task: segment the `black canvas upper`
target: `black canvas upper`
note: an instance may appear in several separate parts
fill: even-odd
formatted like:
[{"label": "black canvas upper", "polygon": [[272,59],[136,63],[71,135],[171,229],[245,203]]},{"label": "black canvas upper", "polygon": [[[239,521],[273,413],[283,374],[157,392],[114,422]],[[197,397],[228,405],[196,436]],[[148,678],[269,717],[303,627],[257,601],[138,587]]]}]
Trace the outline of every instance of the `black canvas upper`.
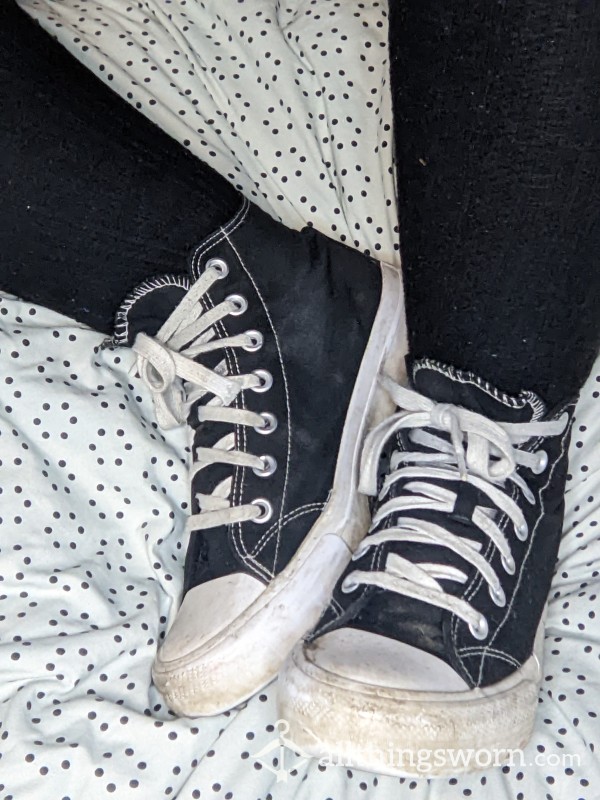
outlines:
[{"label": "black canvas upper", "polygon": [[[117,317],[114,343],[132,344],[139,331],[154,334],[212,258],[223,259],[229,267],[229,275],[214,285],[204,300],[207,309],[233,294],[243,295],[249,303],[244,314],[226,317],[217,327],[218,337],[257,329],[265,338],[259,352],[247,352],[240,348],[227,348],[201,357],[202,363],[212,369],[225,359],[229,373],[247,374],[257,369],[267,370],[273,377],[272,387],[262,394],[247,389],[234,401],[253,411],[274,413],[279,426],[266,436],[249,427],[236,426],[236,447],[256,455],[272,455],[279,466],[273,475],[263,479],[247,468],[212,463],[195,477],[192,484],[192,514],[199,511],[195,495],[199,491],[208,495],[220,481],[234,474],[232,497],[236,504],[250,503],[255,498],[269,499],[275,512],[268,524],[248,522],[191,533],[185,572],[185,591],[202,582],[233,572],[245,571],[268,583],[289,561],[323,509],[332,486],[340,440],[350,398],[379,303],[381,288],[380,270],[376,262],[308,228],[300,232],[289,230],[247,202],[229,224],[199,245],[192,257],[188,277],[164,276],[145,282],[125,300]],[[194,447],[210,447],[234,427],[223,423],[199,423],[192,407],[188,422],[194,429]]]},{"label": "black canvas upper", "polygon": [[[443,482],[444,487],[458,494],[452,514],[426,510],[410,510],[406,516],[432,521],[457,535],[481,542],[484,555],[499,577],[506,596],[506,606],[500,607],[491,600],[487,583],[477,569],[451,550],[440,545],[390,542],[368,549],[363,556],[350,564],[336,586],[333,602],[312,635],[313,639],[335,628],[350,627],[369,631],[399,640],[435,655],[448,662],[470,687],[493,684],[518,668],[531,654],[535,635],[547,598],[562,530],[569,430],[569,424],[562,435],[526,442],[521,447],[535,451],[542,448],[548,455],[548,468],[538,476],[524,466],[516,469],[525,479],[535,498],[535,504],[528,503],[517,484],[506,481],[506,493],[515,499],[528,522],[529,536],[521,542],[515,534],[513,523],[502,513],[496,520],[508,539],[516,567],[514,575],[509,575],[502,567],[500,553],[488,537],[471,522],[474,506],[494,507],[489,498],[473,485],[463,481]],[[449,580],[439,580],[446,591],[465,599],[488,620],[489,634],[484,640],[475,639],[465,622],[455,614],[422,601],[376,587],[362,585],[354,591],[342,592],[342,580],[354,570],[382,570],[389,551],[397,552],[414,563],[431,562],[453,565],[468,575],[465,584]],[[411,373],[413,388],[433,400],[461,406],[496,421],[511,422],[539,421],[557,417],[566,409],[549,414],[541,399],[531,391],[509,397],[475,376],[432,361],[421,360],[413,363]],[[393,444],[397,449],[426,452],[425,448],[410,442],[403,432]],[[382,521],[373,533],[397,523],[403,515],[399,512]],[[406,478],[394,483],[385,501],[402,493]],[[572,416],[572,404],[565,410]]]}]

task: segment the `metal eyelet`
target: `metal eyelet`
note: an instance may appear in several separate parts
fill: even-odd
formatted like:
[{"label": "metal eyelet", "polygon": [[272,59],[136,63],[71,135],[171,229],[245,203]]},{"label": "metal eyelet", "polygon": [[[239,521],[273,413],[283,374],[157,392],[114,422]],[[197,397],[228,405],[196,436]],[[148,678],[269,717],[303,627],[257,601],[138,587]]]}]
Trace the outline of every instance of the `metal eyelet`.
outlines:
[{"label": "metal eyelet", "polygon": [[502,556],[501,561],[503,567],[506,573],[510,575],[514,575],[516,568],[515,562],[512,556],[506,557]]},{"label": "metal eyelet", "polygon": [[253,370],[253,374],[261,380],[261,385],[252,388],[252,390],[259,393],[265,392],[269,390],[273,384],[273,379],[271,374],[266,370],[261,369]]},{"label": "metal eyelet", "polygon": [[352,579],[352,572],[343,580],[340,588],[343,593],[350,593],[354,591],[358,588],[359,584],[357,581]]},{"label": "metal eyelet", "polygon": [[538,463],[535,467],[531,467],[534,474],[538,475],[544,472],[548,465],[548,456],[547,451],[541,450],[536,453],[538,457]]},{"label": "metal eyelet", "polygon": [[263,498],[257,498],[252,501],[252,505],[257,506],[260,510],[262,514],[258,517],[254,518],[252,521],[258,524],[263,524],[269,521],[273,514],[273,508],[270,502]]},{"label": "metal eyelet", "polygon": [[506,605],[506,596],[504,591],[501,586],[495,587],[489,586],[489,592],[490,596],[494,603],[501,608]]},{"label": "metal eyelet", "polygon": [[264,425],[261,427],[255,427],[254,430],[258,433],[263,435],[267,435],[273,432],[277,427],[278,423],[277,419],[273,413],[267,412],[261,412],[260,415],[264,421]]},{"label": "metal eyelet", "polygon": [[485,617],[481,615],[476,625],[469,624],[469,629],[471,633],[476,639],[481,640],[485,639],[489,633],[489,629],[487,621]]},{"label": "metal eyelet", "polygon": [[519,540],[523,542],[527,539],[529,531],[527,523],[523,523],[515,528],[516,535]]},{"label": "metal eyelet", "polygon": [[226,277],[229,273],[229,268],[227,263],[223,259],[219,258],[210,258],[206,264],[206,269],[212,269],[216,270],[220,279]]},{"label": "metal eyelet", "polygon": [[247,310],[248,306],[248,302],[243,295],[236,294],[232,294],[226,298],[226,302],[232,303],[235,308],[228,313],[233,316],[238,316],[243,314]]},{"label": "metal eyelet", "polygon": [[275,458],[268,455],[264,455],[260,457],[263,463],[263,468],[261,469],[253,468],[253,472],[259,477],[264,478],[271,476],[275,472],[277,468],[277,462]]},{"label": "metal eyelet", "polygon": [[253,340],[252,343],[243,346],[243,349],[249,352],[255,352],[261,349],[264,341],[264,337],[259,331],[255,330],[249,330],[245,332],[245,335],[249,337]]}]

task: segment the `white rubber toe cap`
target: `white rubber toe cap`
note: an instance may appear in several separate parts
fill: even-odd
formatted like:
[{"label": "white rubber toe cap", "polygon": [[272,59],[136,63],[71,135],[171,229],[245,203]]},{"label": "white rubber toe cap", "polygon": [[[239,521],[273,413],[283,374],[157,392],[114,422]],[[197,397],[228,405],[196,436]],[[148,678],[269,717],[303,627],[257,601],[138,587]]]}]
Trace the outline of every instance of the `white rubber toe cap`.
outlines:
[{"label": "white rubber toe cap", "polygon": [[463,692],[469,690],[469,686],[448,664],[435,656],[404,643],[373,633],[357,629],[341,628],[325,634],[305,649],[305,657],[316,666],[332,675],[367,685],[410,691],[443,692]]},{"label": "white rubber toe cap", "polygon": [[187,592],[173,624],[169,631],[160,653],[160,658],[163,663],[180,659],[208,642],[232,623],[251,605],[264,590],[264,584],[250,575],[238,573],[221,577],[197,586]]}]

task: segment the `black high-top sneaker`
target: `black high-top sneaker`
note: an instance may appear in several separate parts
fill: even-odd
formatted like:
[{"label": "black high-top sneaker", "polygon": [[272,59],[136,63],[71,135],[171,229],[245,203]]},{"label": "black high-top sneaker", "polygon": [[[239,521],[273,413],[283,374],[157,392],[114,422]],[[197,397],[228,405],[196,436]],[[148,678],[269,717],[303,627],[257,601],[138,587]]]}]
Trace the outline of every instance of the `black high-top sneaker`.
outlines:
[{"label": "black high-top sneaker", "polygon": [[452,774],[498,763],[510,755],[503,749],[524,746],[532,730],[541,676],[544,612],[561,534],[569,432],[573,406],[549,414],[542,400],[531,391],[508,397],[474,375],[423,359],[412,366],[412,389],[383,378],[398,410],[368,435],[362,460],[361,490],[377,496],[372,526],[334,590],[333,600],[313,633],[293,650],[279,678],[279,714],[290,724],[289,737],[303,752],[394,775]]},{"label": "black high-top sneaker", "polygon": [[153,679],[174,712],[187,715],[211,715],[236,706],[274,678],[291,647],[317,622],[329,600],[333,586],[370,524],[369,501],[357,492],[360,452],[366,430],[389,414],[394,407],[375,379],[384,368],[399,377],[405,348],[400,272],[336,243],[312,229],[293,232],[246,202],[237,216],[195,250],[189,276],[165,276],[143,283],[127,298],[119,312],[113,344],[128,344],[136,351],[138,371],[153,394],[160,426],[188,424],[193,462],[190,469],[192,503],[182,606],[153,665]]}]

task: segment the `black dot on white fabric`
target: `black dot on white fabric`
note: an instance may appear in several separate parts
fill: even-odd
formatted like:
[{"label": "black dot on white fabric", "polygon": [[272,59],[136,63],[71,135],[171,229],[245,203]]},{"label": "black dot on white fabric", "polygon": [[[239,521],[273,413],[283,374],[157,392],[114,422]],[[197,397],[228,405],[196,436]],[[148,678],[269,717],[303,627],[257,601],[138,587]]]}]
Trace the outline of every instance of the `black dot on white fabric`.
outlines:
[{"label": "black dot on white fabric", "polygon": [[[183,533],[187,506],[186,437],[182,430],[158,431],[146,392],[133,375],[131,353],[100,350],[101,337],[43,309],[9,298],[0,299],[0,528],[0,669],[3,704],[0,709],[0,790],[5,798],[80,798],[83,785],[89,797],[273,798],[422,797],[429,800],[489,796],[519,800],[594,798],[599,784],[597,688],[599,627],[596,604],[600,589],[600,471],[596,444],[600,439],[600,359],[581,395],[571,448],[564,538],[549,601],[545,664],[535,732],[520,764],[439,780],[392,778],[312,761],[295,766],[294,753],[278,749],[273,685],[233,712],[203,720],[176,719],[151,684],[151,662],[179,601],[186,542]],[[310,224],[339,240],[385,260],[397,260],[397,229],[391,153],[391,106],[387,76],[387,6],[373,0],[352,4],[330,0],[279,3],[248,0],[226,15],[219,4],[152,1],[119,5],[102,2],[20,0],[20,4],[103,80],[195,154],[212,165],[244,193],[292,228]],[[289,780],[278,783],[272,769],[286,768]],[[580,761],[560,760],[563,753]]]},{"label": "black dot on white fabric", "polygon": [[233,14],[220,14],[215,4],[168,3],[167,16],[158,0],[124,5],[117,15],[109,5],[64,2],[57,6],[44,0],[21,0],[21,4],[112,88],[186,147],[230,180],[235,187],[292,228],[308,224],[349,245],[387,261],[399,261],[393,168],[391,162],[392,118],[387,55],[387,3],[370,0],[352,5],[326,0],[284,3],[252,1]]},{"label": "black dot on white fabric", "polygon": [[[0,366],[7,401],[0,406],[0,564],[0,665],[6,700],[0,712],[0,750],[3,768],[14,784],[2,790],[23,797],[23,785],[40,787],[28,797],[77,796],[82,779],[93,781],[93,796],[177,797],[185,785],[189,797],[236,797],[240,786],[251,786],[255,797],[293,798],[306,786],[307,797],[395,796],[399,789],[414,796],[477,797],[484,784],[497,797],[592,798],[596,779],[598,633],[597,599],[600,593],[600,489],[593,443],[600,439],[599,397],[595,397],[600,360],[581,395],[571,452],[564,539],[549,602],[545,664],[536,730],[523,756],[527,762],[477,774],[439,780],[390,778],[312,761],[294,767],[294,753],[284,750],[289,775],[285,790],[273,782],[282,757],[278,748],[267,756],[258,755],[278,740],[273,686],[259,693],[240,709],[209,720],[176,719],[150,682],[150,667],[179,597],[185,548],[186,464],[187,440],[183,429],[160,435],[154,427],[150,400],[134,375],[131,352],[98,349],[102,337],[48,311],[5,297],[0,299]],[[73,438],[60,439],[67,424],[73,428]],[[40,393],[40,373],[51,379]]]}]

